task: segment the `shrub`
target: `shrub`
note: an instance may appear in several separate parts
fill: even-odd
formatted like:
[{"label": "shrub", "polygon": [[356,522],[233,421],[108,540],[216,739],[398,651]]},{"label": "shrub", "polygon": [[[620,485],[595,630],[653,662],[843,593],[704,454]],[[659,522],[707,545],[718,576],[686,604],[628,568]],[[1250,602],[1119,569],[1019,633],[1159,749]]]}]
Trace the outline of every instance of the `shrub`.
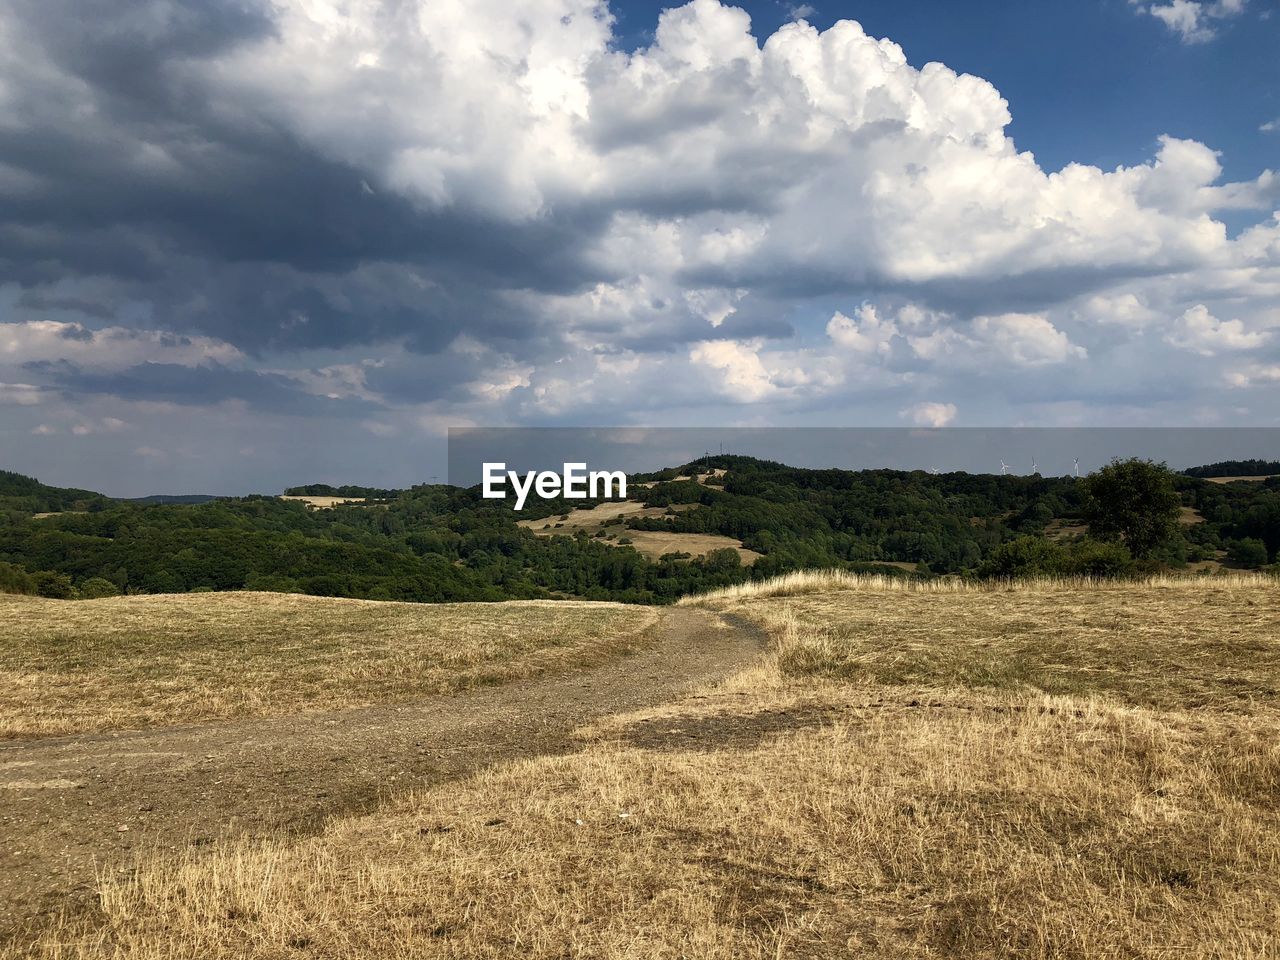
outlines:
[{"label": "shrub", "polygon": [[36,593],[36,583],[34,578],[21,567],[5,562],[0,562],[0,593],[31,594]]},{"label": "shrub", "polygon": [[35,591],[39,596],[56,599],[70,599],[75,596],[76,592],[71,578],[64,574],[45,571],[35,574]]},{"label": "shrub", "polygon": [[1063,557],[1061,572],[1073,575],[1099,577],[1120,577],[1134,573],[1134,561],[1128,549],[1122,544],[1101,542],[1094,540],[1083,540],[1072,544],[1067,548]]},{"label": "shrub", "polygon": [[1232,543],[1228,548],[1228,555],[1232,562],[1241,566],[1253,568],[1265,566],[1269,559],[1268,551],[1262,540],[1254,538],[1246,538]]},{"label": "shrub", "polygon": [[119,596],[120,590],[116,585],[110,581],[100,577],[94,577],[86,580],[80,585],[79,592],[80,599],[98,599]]},{"label": "shrub", "polygon": [[979,568],[979,576],[990,578],[1014,578],[1029,577],[1059,572],[1064,562],[1064,553],[1061,547],[1041,537],[1035,536],[1024,536],[1000,545],[988,557]]}]

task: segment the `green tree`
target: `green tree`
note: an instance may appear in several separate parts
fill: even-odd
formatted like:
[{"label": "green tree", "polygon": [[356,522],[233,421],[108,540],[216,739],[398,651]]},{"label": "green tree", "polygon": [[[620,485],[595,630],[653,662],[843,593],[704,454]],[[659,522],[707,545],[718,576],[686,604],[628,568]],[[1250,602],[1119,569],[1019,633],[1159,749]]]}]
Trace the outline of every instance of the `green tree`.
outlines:
[{"label": "green tree", "polygon": [[1177,534],[1181,500],[1175,489],[1173,475],[1167,466],[1138,458],[1118,459],[1084,479],[1083,484],[1086,496],[1084,510],[1091,536],[1099,539],[1123,542],[1133,556],[1140,559],[1148,557],[1159,548],[1168,544]]},{"label": "green tree", "polygon": [[1230,558],[1234,563],[1244,567],[1254,568],[1266,565],[1269,559],[1267,548],[1264,542],[1256,538],[1246,538],[1232,543],[1229,547],[1228,552]]},{"label": "green tree", "polygon": [[109,580],[99,577],[93,577],[84,581],[80,586],[79,594],[82,599],[97,599],[118,596],[120,592],[119,588]]}]

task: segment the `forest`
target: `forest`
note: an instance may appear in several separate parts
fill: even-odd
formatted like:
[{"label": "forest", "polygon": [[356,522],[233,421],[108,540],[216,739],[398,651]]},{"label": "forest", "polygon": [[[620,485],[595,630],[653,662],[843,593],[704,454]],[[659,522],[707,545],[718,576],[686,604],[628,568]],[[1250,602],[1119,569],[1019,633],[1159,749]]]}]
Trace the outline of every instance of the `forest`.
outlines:
[{"label": "forest", "polygon": [[[586,534],[540,537],[516,524],[519,519],[563,516],[594,501],[537,501],[517,515],[506,502],[480,499],[479,490],[427,484],[400,490],[315,485],[290,489],[290,495],[366,496],[377,501],[322,509],[263,495],[191,503],[115,500],[87,490],[50,487],[16,473],[0,472],[0,590],[65,597],[244,589],[425,602],[570,597],[666,604],[687,593],[803,568],[830,567],[913,576],[993,577],[1048,573],[1118,576],[1155,569],[1274,568],[1280,548],[1280,477],[1258,482],[1213,483],[1191,473],[1158,472],[1167,527],[1143,543],[1106,519],[1107,495],[1090,495],[1092,479],[864,470],[811,470],[745,457],[723,456],[631,478],[632,496],[667,513],[628,519],[632,529],[730,536],[763,556],[745,567],[734,550],[716,550],[702,558],[676,552],[652,560],[626,545]],[[676,478],[706,469],[726,471],[704,482]]]}]

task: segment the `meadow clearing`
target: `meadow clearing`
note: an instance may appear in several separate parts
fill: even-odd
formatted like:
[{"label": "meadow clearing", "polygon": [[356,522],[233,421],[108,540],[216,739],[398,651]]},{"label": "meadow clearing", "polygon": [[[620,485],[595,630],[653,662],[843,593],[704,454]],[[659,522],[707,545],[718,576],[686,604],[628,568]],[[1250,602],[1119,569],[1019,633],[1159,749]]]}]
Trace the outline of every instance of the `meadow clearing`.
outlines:
[{"label": "meadow clearing", "polygon": [[652,518],[697,507],[689,504],[678,504],[671,507],[647,507],[639,501],[615,501],[598,504],[591,508],[574,510],[563,516],[558,515],[532,520],[519,521],[517,525],[543,537],[570,536],[581,530],[591,536],[604,535],[618,542],[625,542],[644,556],[656,561],[666,554],[685,553],[692,557],[703,557],[715,550],[734,549],[745,566],[753,563],[762,554],[744,547],[741,541],[724,535],[660,531],[634,530],[625,525],[630,518]]},{"label": "meadow clearing", "polygon": [[1230,577],[1126,583],[1051,582],[977,586],[807,574],[685,601],[685,608],[765,628],[771,645],[758,661],[671,703],[600,718],[580,728],[575,752],[499,763],[470,777],[404,792],[366,815],[336,819],[314,837],[239,841],[205,854],[152,856],[129,874],[103,876],[96,911],[64,920],[6,955],[57,957],[759,957],[992,958],[1275,957],[1280,949],[1280,606],[1274,578]]}]

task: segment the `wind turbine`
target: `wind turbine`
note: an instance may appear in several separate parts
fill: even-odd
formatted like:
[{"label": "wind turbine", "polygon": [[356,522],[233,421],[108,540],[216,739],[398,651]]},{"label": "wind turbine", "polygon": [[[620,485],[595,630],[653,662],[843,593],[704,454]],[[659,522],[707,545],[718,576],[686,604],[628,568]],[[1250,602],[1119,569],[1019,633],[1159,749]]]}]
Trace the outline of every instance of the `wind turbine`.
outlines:
[{"label": "wind turbine", "polygon": [[1078,480],[1080,473],[1080,466],[1079,468],[1080,461],[1077,456],[1074,460],[1074,477]]},{"label": "wind turbine", "polygon": [[1033,476],[1038,474],[1038,466],[1035,458],[1032,456],[1031,465],[1031,473]]},{"label": "wind turbine", "polygon": [[1008,475],[1010,468],[1001,458],[1000,462],[1001,466],[1001,471],[1002,475]]}]

